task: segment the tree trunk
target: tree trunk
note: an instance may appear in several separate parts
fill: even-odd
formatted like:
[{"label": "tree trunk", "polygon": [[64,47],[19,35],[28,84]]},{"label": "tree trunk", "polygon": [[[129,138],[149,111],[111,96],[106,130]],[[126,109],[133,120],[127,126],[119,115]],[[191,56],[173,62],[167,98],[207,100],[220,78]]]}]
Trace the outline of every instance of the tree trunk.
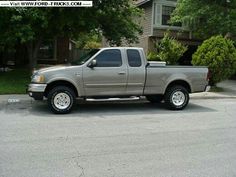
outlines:
[{"label": "tree trunk", "polygon": [[232,39],[232,35],[233,36],[231,32],[227,32],[225,36],[223,37],[226,39]]},{"label": "tree trunk", "polygon": [[37,56],[39,49],[40,46],[42,41],[42,38],[41,37],[39,38],[38,39],[34,41],[30,41],[27,45],[28,56],[29,60],[29,65],[30,69],[34,69],[36,67],[37,63]]},{"label": "tree trunk", "polygon": [[33,69],[35,65],[35,63],[33,63],[33,42],[31,41],[29,42],[28,42],[27,46],[27,50],[29,62],[29,65],[30,69]]},{"label": "tree trunk", "polygon": [[15,57],[15,65],[18,69],[19,68],[25,67],[28,61],[28,56],[27,49],[25,44],[17,43],[15,46],[16,51],[15,52],[14,57],[15,55],[14,59]]},{"label": "tree trunk", "polygon": [[6,71],[7,63],[7,52],[8,54],[7,46],[4,46],[2,56],[2,63],[3,71]]}]

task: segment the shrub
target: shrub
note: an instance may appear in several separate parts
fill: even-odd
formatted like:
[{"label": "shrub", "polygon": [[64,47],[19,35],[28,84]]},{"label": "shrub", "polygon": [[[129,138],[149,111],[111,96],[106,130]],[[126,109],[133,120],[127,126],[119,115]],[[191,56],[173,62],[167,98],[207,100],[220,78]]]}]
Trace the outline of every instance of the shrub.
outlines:
[{"label": "shrub", "polygon": [[170,37],[168,33],[167,32],[164,36],[164,37],[160,42],[156,42],[156,46],[157,54],[159,57],[156,57],[162,61],[164,61],[168,64],[174,65],[178,63],[178,61],[180,58],[184,53],[187,49],[188,48],[176,40],[174,38]]},{"label": "shrub", "polygon": [[84,49],[95,49],[103,47],[102,46],[102,44],[98,42],[94,41],[89,41],[85,44]]},{"label": "shrub", "polygon": [[192,63],[193,65],[208,66],[211,73],[210,83],[211,85],[215,85],[216,83],[229,78],[229,77],[235,73],[236,69],[236,50],[234,46],[233,40],[225,39],[223,36],[219,35],[218,36],[214,36],[209,39],[205,40],[202,45],[198,47],[197,51],[194,53]]},{"label": "shrub", "polygon": [[147,59],[150,61],[161,61],[160,56],[155,52],[148,52]]}]

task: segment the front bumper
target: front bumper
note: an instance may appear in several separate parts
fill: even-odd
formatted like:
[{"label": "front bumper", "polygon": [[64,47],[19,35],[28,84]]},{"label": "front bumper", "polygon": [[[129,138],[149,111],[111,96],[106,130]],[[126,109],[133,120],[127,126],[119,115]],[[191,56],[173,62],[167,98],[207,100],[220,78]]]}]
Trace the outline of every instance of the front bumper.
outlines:
[{"label": "front bumper", "polygon": [[28,85],[27,92],[28,93],[30,97],[32,97],[36,100],[43,100],[44,93],[47,86],[47,84],[38,84],[32,83]]}]

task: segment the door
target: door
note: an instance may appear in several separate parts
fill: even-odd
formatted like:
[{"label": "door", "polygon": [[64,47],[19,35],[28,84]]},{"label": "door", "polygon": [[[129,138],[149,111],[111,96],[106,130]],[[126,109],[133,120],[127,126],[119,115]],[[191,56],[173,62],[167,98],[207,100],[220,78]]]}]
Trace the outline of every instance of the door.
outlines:
[{"label": "door", "polygon": [[126,91],[127,81],[127,66],[123,60],[121,50],[117,49],[105,49],[100,52],[93,60],[96,60],[96,66],[91,68],[87,66],[84,66],[83,70],[83,74],[84,88],[86,96],[109,96],[124,95]]},{"label": "door", "polygon": [[128,75],[127,94],[132,95],[138,95],[138,96],[143,94],[143,91],[145,83],[146,67],[144,62],[141,57],[142,55],[141,51],[136,49],[127,49],[126,51],[128,62],[129,71]]}]

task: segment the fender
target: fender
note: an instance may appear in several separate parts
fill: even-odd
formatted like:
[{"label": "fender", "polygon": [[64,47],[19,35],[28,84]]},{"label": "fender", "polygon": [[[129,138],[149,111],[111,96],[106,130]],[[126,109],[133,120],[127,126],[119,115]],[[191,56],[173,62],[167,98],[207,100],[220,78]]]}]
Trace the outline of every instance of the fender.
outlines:
[{"label": "fender", "polygon": [[77,82],[76,84],[74,81],[74,80],[67,75],[68,76],[62,76],[64,77],[60,76],[53,75],[51,78],[51,79],[48,80],[47,84],[48,84],[58,81],[65,81],[71,83],[76,89],[79,97],[80,95],[81,97],[81,92],[79,87]]},{"label": "fender", "polygon": [[189,85],[190,89],[191,90],[192,90],[192,86],[191,82],[190,82],[185,74],[179,73],[181,74],[173,74],[168,78],[164,88],[164,92],[165,92],[167,88],[171,83],[181,81],[185,82]]}]

